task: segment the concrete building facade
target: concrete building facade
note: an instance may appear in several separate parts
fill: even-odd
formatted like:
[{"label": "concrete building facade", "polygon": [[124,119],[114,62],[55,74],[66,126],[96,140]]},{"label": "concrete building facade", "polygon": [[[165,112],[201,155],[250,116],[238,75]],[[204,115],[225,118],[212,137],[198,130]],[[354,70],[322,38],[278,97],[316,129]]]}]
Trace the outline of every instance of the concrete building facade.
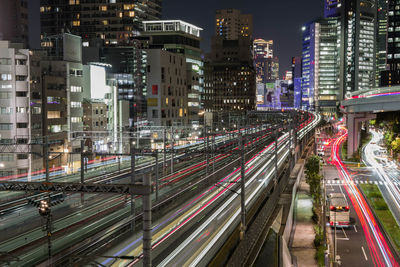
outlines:
[{"label": "concrete building facade", "polygon": [[188,124],[188,108],[187,81],[187,67],[185,55],[170,52],[162,49],[147,49],[148,60],[147,75],[148,92],[147,96],[148,118],[154,125],[167,126],[183,126]]}]

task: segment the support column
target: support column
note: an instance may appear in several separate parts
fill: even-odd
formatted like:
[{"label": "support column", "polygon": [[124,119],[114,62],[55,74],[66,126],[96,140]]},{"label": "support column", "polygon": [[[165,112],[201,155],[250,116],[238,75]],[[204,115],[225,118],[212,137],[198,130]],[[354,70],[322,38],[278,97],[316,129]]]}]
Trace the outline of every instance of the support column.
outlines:
[{"label": "support column", "polygon": [[360,138],[361,122],[371,120],[376,118],[376,114],[364,113],[350,113],[346,115],[346,123],[348,131],[347,155],[348,158],[351,158],[357,151],[360,145]]}]

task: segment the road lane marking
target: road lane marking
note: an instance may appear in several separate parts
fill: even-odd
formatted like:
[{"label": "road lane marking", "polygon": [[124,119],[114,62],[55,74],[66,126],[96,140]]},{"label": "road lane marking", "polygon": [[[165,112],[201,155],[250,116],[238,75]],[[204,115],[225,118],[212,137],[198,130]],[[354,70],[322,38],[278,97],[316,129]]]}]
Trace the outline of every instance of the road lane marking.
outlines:
[{"label": "road lane marking", "polygon": [[355,232],[358,232],[356,227],[357,226],[353,225]]},{"label": "road lane marking", "polygon": [[362,251],[364,255],[366,261],[368,261],[368,259],[365,251],[363,246],[361,246]]},{"label": "road lane marking", "polygon": [[343,233],[346,239],[349,240],[349,239],[343,227],[342,229]]}]

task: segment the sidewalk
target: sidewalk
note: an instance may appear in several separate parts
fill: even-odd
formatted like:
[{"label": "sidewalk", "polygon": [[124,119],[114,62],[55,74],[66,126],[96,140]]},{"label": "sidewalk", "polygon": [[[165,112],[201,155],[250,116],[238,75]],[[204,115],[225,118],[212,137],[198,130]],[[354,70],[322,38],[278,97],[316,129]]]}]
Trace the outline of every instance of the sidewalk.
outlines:
[{"label": "sidewalk", "polygon": [[308,195],[309,191],[309,186],[306,182],[303,174],[299,189],[297,195],[295,210],[296,217],[295,218],[295,225],[292,231],[294,231],[293,239],[292,244],[290,250],[293,257],[294,266],[303,267],[314,267],[318,266],[316,260],[315,261],[316,250],[314,246],[314,241],[315,235],[314,228],[314,224],[312,220],[312,206],[313,206],[311,197]]}]

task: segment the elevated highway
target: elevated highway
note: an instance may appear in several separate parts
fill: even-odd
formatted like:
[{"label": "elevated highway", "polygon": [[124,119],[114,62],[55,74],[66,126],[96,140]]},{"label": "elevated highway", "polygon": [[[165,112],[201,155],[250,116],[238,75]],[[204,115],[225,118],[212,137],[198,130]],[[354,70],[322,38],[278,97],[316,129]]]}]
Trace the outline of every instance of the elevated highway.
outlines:
[{"label": "elevated highway", "polygon": [[349,133],[348,135],[347,154],[348,158],[352,157],[359,147],[360,143],[360,136],[361,124],[377,117],[375,113],[395,111],[400,111],[400,86],[395,86],[393,87],[385,87],[377,88],[366,91],[359,91],[347,95],[345,100],[341,101],[341,109],[346,115],[346,122]]}]

